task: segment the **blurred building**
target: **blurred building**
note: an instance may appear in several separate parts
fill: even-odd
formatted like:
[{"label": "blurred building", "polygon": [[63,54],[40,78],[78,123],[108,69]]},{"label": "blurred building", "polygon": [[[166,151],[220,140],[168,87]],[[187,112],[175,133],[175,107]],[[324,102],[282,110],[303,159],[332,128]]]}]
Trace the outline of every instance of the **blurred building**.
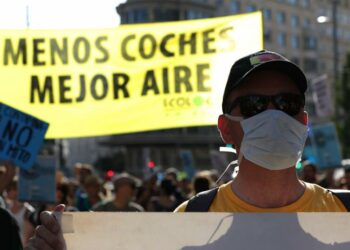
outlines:
[{"label": "blurred building", "polygon": [[[345,55],[349,51],[350,31],[350,2],[346,0],[255,0],[245,1],[231,0],[224,0],[221,8],[227,11],[223,14],[229,14],[242,13],[259,10],[263,11],[264,21],[264,45],[266,49],[271,49],[277,51],[291,59],[305,71],[310,81],[324,74],[328,76],[328,85],[333,96],[335,88],[335,78],[339,77],[342,66],[345,61]],[[314,120],[324,120],[317,117],[314,111],[310,93],[308,106],[309,112]]]},{"label": "blurred building", "polygon": [[167,21],[172,21],[203,18],[213,17],[217,15],[216,10],[215,1],[187,0],[172,0],[168,1],[154,0],[128,0],[125,4],[120,4],[117,8],[117,12],[119,13],[121,20],[121,24],[140,23],[158,22]]},{"label": "blurred building", "polygon": [[[121,24],[172,21],[190,19],[205,18],[251,12],[259,10],[263,11],[264,25],[264,47],[278,52],[289,58],[304,69],[310,81],[323,74],[329,75],[327,85],[333,92],[335,75],[342,67],[350,40],[350,1],[346,0],[216,0],[129,0],[116,8],[121,18]],[[118,148],[123,152],[125,168],[134,172],[140,172],[150,159],[164,168],[172,166],[180,169],[182,164],[180,153],[184,150],[189,150],[193,153],[194,165],[198,168],[211,168],[212,164],[210,151],[218,148],[222,143],[215,126],[196,127],[111,136],[98,143],[108,148]],[[309,92],[307,100],[309,113],[314,121],[330,118],[317,118],[313,107],[313,101]]]}]

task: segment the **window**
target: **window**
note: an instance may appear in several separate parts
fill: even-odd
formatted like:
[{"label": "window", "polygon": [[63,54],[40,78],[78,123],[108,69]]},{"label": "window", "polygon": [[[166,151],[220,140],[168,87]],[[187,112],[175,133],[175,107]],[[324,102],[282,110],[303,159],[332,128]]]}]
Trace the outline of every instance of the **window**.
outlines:
[{"label": "window", "polygon": [[303,27],[306,28],[310,28],[311,26],[311,22],[309,18],[305,18],[304,20]]},{"label": "window", "polygon": [[257,9],[256,5],[252,4],[250,4],[246,6],[246,11],[249,12],[253,12],[257,10]]},{"label": "window", "polygon": [[128,22],[131,23],[138,23],[145,22],[149,21],[148,17],[148,13],[146,9],[133,9],[135,10],[131,10],[128,14]]},{"label": "window", "polygon": [[298,4],[298,0],[288,0],[288,3],[292,5],[297,5]]},{"label": "window", "polygon": [[205,18],[209,17],[209,14],[207,13],[201,12],[203,11],[191,10],[185,10],[184,16],[185,14],[185,19],[192,19]]},{"label": "window", "polygon": [[309,6],[310,8],[310,0],[301,0],[301,3],[302,7],[308,8]]},{"label": "window", "polygon": [[241,8],[240,3],[239,1],[231,0],[230,5],[231,12],[235,13],[239,13]]},{"label": "window", "polygon": [[180,18],[180,14],[179,10],[175,9],[167,9],[155,8],[154,11],[154,20],[157,21],[170,21],[179,20]]},{"label": "window", "polygon": [[304,49],[309,50],[316,50],[317,48],[317,41],[315,37],[310,36],[306,36],[303,38],[304,42]]},{"label": "window", "polygon": [[293,28],[297,28],[299,25],[299,17],[295,15],[292,15],[291,18],[291,25]]},{"label": "window", "polygon": [[284,12],[280,11],[278,11],[277,14],[276,19],[277,17],[277,23],[280,24],[285,24],[286,18],[286,16]]},{"label": "window", "polygon": [[317,61],[314,59],[306,58],[304,61],[304,70],[308,72],[316,72],[317,70]]},{"label": "window", "polygon": [[285,47],[286,45],[286,33],[284,32],[279,32],[277,35],[277,41],[279,45]]},{"label": "window", "polygon": [[264,20],[267,21],[271,21],[272,17],[272,14],[270,9],[264,8],[263,11]]},{"label": "window", "polygon": [[294,49],[299,49],[300,47],[300,40],[298,36],[297,35],[293,35],[291,38],[291,47]]},{"label": "window", "polygon": [[264,42],[268,42],[268,43],[272,41],[272,33],[270,29],[265,27],[264,30]]}]

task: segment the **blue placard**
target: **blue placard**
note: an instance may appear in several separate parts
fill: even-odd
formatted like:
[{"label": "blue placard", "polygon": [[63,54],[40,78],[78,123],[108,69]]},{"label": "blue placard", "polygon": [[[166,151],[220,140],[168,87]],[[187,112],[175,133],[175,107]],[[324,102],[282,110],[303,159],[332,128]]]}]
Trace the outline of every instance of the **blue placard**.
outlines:
[{"label": "blue placard", "polygon": [[310,127],[310,131],[308,141],[304,149],[303,158],[308,160],[316,165],[319,169],[334,168],[341,167],[341,160],[342,160],[340,147],[336,131],[335,124],[331,123],[324,124]]},{"label": "blue placard", "polygon": [[45,122],[2,103],[0,103],[0,160],[10,160],[17,166],[24,169],[28,169],[32,167],[37,154],[43,142],[45,134],[48,128],[48,123]]},{"label": "blue placard", "polygon": [[31,169],[20,169],[19,180],[19,184],[18,188],[19,192],[18,199],[21,201],[27,201],[43,203],[56,203],[56,184],[55,180],[56,164],[56,158],[53,156],[38,156],[36,160]]},{"label": "blue placard", "polygon": [[195,170],[193,162],[193,156],[191,151],[189,150],[183,150],[179,152],[182,163],[183,170],[186,172],[187,176],[191,181],[195,174]]}]

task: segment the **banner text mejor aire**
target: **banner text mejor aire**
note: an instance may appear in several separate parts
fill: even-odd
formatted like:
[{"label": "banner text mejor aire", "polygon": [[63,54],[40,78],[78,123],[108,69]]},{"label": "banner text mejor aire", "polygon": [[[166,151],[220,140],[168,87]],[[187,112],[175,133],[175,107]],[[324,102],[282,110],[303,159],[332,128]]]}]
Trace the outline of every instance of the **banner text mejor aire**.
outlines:
[{"label": "banner text mejor aire", "polygon": [[[213,87],[213,59],[221,55],[233,54],[238,46],[238,41],[235,35],[240,28],[233,23],[239,17],[227,17],[184,22],[141,25],[128,25],[109,30],[69,31],[1,31],[4,35],[0,42],[2,63],[1,72],[8,79],[0,78],[2,82],[9,81],[13,82],[24,91],[29,90],[23,97],[20,104],[15,102],[15,104],[35,112],[42,111],[46,112],[48,107],[54,108],[67,117],[65,112],[79,108],[79,113],[92,118],[102,117],[90,109],[94,106],[101,111],[101,105],[118,110],[111,112],[119,116],[118,120],[104,127],[118,127],[118,123],[122,125],[135,121],[135,117],[128,121],[124,112],[135,112],[136,104],[147,107],[153,107],[158,104],[166,105],[167,101],[156,99],[161,97],[178,95],[196,97],[205,93],[205,98],[209,98]],[[162,128],[183,126],[183,124],[168,124],[142,127],[128,126],[123,129],[112,129],[93,132],[88,124],[84,123],[84,127],[89,127],[88,132],[81,128],[74,134],[55,132],[50,133],[50,129],[58,129],[57,124],[69,126],[73,121],[50,123],[49,137],[67,137],[141,131]],[[49,120],[42,113],[38,113],[39,117]],[[261,16],[255,13],[250,18],[254,17]],[[243,15],[243,19],[250,15]],[[154,104],[149,103],[152,98]],[[83,121],[89,122],[85,117]],[[12,96],[17,92],[11,92]],[[110,101],[114,101],[112,107]]]}]

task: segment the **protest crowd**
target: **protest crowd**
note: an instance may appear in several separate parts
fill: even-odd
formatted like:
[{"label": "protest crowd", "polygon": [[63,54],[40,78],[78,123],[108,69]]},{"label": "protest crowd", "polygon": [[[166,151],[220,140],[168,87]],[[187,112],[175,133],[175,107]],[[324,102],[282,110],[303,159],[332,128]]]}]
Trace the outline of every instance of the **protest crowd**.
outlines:
[{"label": "protest crowd", "polygon": [[[74,174],[70,177],[65,176],[61,171],[56,171],[56,204],[44,204],[21,202],[17,199],[17,185],[18,179],[15,168],[9,164],[4,164],[0,169],[1,207],[7,210],[16,220],[21,232],[22,241],[24,245],[34,233],[35,228],[40,224],[40,212],[47,210],[53,210],[57,204],[66,204],[65,210],[70,212],[79,211],[134,212],[171,212],[183,202],[198,193],[213,188],[230,180],[231,176],[226,176],[216,183],[220,174],[213,170],[199,170],[191,181],[179,168],[151,169],[147,177],[134,175],[126,172],[116,174],[110,178],[104,174],[98,173],[92,165],[77,163],[74,167]],[[316,165],[305,160],[298,172],[300,179],[310,183],[315,183],[325,188],[336,189],[350,189],[350,168],[336,169],[342,174],[336,174],[333,169],[319,171]]]}]

